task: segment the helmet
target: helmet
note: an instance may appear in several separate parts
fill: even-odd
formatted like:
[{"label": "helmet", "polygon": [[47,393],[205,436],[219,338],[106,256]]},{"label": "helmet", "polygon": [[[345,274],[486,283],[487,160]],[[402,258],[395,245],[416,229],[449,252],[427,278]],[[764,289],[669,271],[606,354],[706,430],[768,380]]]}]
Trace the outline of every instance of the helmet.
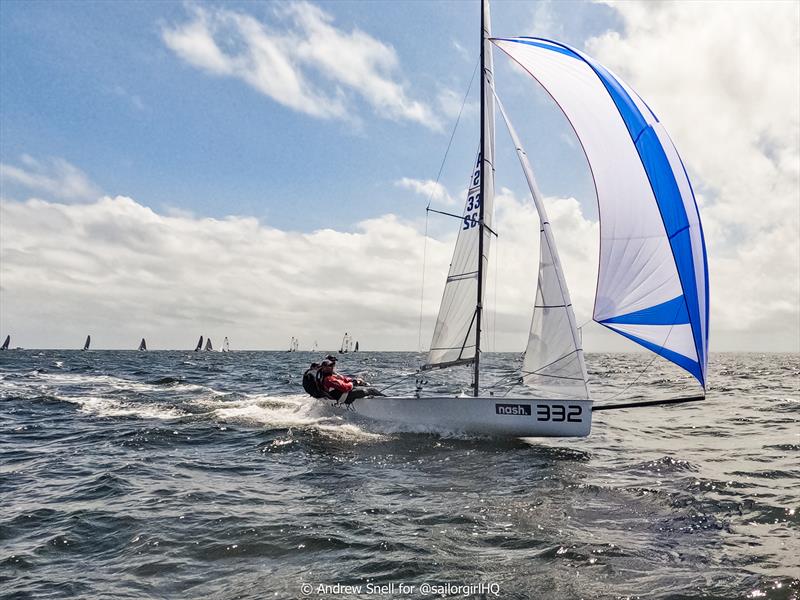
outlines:
[{"label": "helmet", "polygon": [[321,362],[320,368],[324,371],[332,371],[334,367],[334,363],[331,361],[326,359]]},{"label": "helmet", "polygon": [[337,359],[337,357],[329,354],[324,359],[333,363],[336,363]]}]

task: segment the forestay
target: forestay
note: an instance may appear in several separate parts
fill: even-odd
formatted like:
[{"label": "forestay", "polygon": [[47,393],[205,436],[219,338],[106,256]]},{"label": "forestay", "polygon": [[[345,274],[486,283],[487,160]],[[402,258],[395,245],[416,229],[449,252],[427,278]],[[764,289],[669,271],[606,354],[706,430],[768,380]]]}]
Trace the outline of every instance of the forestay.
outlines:
[{"label": "forestay", "polygon": [[705,387],[707,356],[708,312],[708,278],[704,240],[695,198],[683,165],[665,129],[639,96],[616,76],[585,54],[559,43],[538,38],[495,39],[494,43],[526,70],[547,90],[567,117],[578,136],[590,166],[598,199],[601,229],[600,257],[594,320],[688,370]]},{"label": "forestay", "polygon": [[[480,231],[484,234],[482,263],[481,306],[485,297],[488,257],[491,243],[494,199],[494,141],[495,135],[493,81],[493,62],[490,42],[487,37],[490,30],[488,10],[485,6],[484,41],[484,113],[483,150],[479,149],[477,159],[471,175],[467,197],[452,261],[449,270],[427,361],[423,368],[432,368],[471,363],[475,360],[476,349]],[[481,177],[484,177],[484,198],[480,197]],[[481,202],[483,202],[483,229],[480,225]]]}]

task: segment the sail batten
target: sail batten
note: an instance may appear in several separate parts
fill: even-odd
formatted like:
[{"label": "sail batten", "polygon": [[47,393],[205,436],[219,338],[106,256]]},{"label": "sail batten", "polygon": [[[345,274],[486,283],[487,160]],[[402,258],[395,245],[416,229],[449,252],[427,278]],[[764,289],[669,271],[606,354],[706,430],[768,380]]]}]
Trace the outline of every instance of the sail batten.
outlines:
[{"label": "sail batten", "polygon": [[695,198],[683,164],[663,125],[642,99],[615,74],[586,55],[563,44],[540,38],[507,38],[493,40],[549,93],[572,125],[588,161],[597,194],[601,230],[599,271],[593,318],[597,322],[688,370],[704,387],[708,347],[708,275],[704,240]]}]

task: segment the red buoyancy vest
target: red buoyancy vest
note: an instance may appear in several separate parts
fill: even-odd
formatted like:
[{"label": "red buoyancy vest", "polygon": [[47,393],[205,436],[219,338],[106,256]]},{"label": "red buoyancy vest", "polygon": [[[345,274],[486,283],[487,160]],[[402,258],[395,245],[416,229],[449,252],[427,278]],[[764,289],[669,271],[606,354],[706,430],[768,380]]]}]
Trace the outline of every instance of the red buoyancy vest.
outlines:
[{"label": "red buoyancy vest", "polygon": [[335,390],[341,393],[350,392],[353,388],[353,384],[350,378],[334,373],[325,376],[323,380],[324,391],[329,392]]}]

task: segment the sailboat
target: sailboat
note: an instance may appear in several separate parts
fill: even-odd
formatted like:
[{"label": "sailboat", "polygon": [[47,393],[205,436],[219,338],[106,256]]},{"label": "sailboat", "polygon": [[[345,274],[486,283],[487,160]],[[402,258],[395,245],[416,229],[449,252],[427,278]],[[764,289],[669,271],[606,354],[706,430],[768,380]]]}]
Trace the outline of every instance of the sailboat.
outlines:
[{"label": "sailboat", "polygon": [[351,348],[351,340],[349,334],[346,332],[343,337],[339,352],[341,354],[350,352]]},{"label": "sailboat", "polygon": [[230,346],[228,337],[226,336],[224,339],[222,348],[221,352],[230,352]]},{"label": "sailboat", "polygon": [[357,340],[355,343],[354,352],[359,352],[359,343]]},{"label": "sailboat", "polygon": [[88,334],[86,339],[82,350],[85,351],[89,350],[90,345],[91,341],[91,336],[89,335]]},{"label": "sailboat", "polygon": [[312,352],[317,352],[318,350],[318,344],[317,340],[315,340],[312,347]]},{"label": "sailboat", "polygon": [[286,352],[297,352],[299,348],[299,341],[296,337],[291,337],[289,348]]},{"label": "sailboat", "polygon": [[207,338],[206,343],[204,349],[206,351],[212,351],[213,349],[213,347],[212,342],[210,338]]},{"label": "sailboat", "polygon": [[0,350],[8,350],[10,342],[10,335],[7,335],[2,345],[1,347],[0,345]]},{"label": "sailboat", "polygon": [[[520,437],[576,437],[590,434],[593,411],[699,400],[705,398],[709,319],[707,258],[699,213],[686,170],[664,127],[640,97],[631,88],[594,59],[560,42],[534,37],[491,38],[488,0],[482,0],[480,91],[481,119],[479,152],[471,175],[464,212],[458,216],[460,227],[427,360],[422,370],[467,365],[472,367],[471,397],[422,397],[419,388],[416,397],[368,397],[354,401],[351,413],[365,418],[422,427],[445,427],[456,430]],[[689,372],[701,385],[703,394],[685,398],[593,405],[589,392],[582,344],[551,225],[526,154],[495,90],[492,50],[495,45],[548,92],[572,125],[591,169],[600,213],[600,259],[593,320]],[[528,394],[498,398],[482,394],[480,385],[484,298],[489,253],[494,235],[493,220],[496,106],[506,124],[540,219],[538,283],[533,305],[532,322],[519,381],[528,387]]]},{"label": "sailboat", "polygon": [[142,338],[138,348],[139,351],[146,351],[147,349],[145,338]]},{"label": "sailboat", "polygon": [[204,337],[201,335],[194,350],[196,352],[198,352],[202,350],[203,346]]}]

